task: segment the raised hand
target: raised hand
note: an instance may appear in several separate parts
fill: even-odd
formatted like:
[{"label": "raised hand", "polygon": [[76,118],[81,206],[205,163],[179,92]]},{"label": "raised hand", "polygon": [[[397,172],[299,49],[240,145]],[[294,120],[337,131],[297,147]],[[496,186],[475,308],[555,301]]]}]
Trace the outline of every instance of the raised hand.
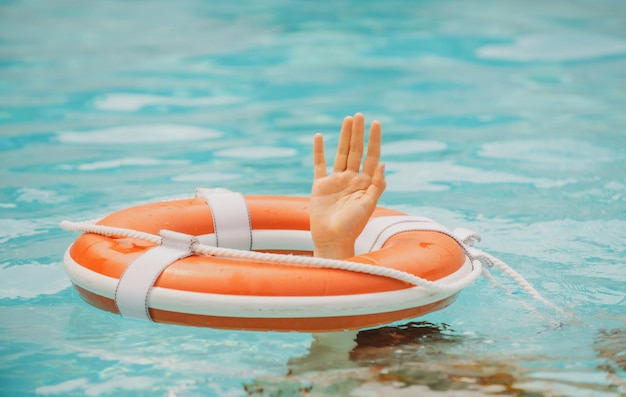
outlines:
[{"label": "raised hand", "polygon": [[360,112],[353,117],[346,117],[343,122],[332,173],[328,175],[324,151],[323,136],[317,133],[314,138],[314,177],[310,202],[310,228],[314,244],[314,255],[334,259],[343,259],[354,256],[354,242],[369,220],[386,186],[384,174],[384,164],[379,162],[382,130],[380,122],[374,121],[371,126],[366,156],[363,161],[364,143],[364,117]]}]

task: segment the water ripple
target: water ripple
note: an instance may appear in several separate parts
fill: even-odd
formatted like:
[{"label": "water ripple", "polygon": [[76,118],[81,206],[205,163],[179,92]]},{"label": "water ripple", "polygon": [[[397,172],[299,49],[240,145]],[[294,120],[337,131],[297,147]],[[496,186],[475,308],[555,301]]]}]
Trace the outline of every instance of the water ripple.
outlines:
[{"label": "water ripple", "polygon": [[132,112],[137,111],[145,107],[154,106],[198,107],[202,107],[243,103],[246,99],[242,97],[230,96],[190,97],[176,97],[160,95],[138,94],[114,93],[98,98],[94,103],[94,107],[100,110],[115,111]]},{"label": "water ripple", "polygon": [[54,294],[68,288],[71,284],[65,273],[62,263],[55,263],[46,265],[36,262],[11,266],[8,262],[0,264],[0,299],[5,298],[11,299],[20,298],[32,298],[42,295]]},{"label": "water ripple", "polygon": [[478,154],[483,157],[497,159],[517,160],[536,164],[540,163],[545,165],[562,167],[566,162],[567,168],[577,169],[584,168],[592,164],[600,162],[609,162],[615,160],[618,156],[609,149],[597,146],[585,141],[566,139],[547,139],[543,140],[516,140],[496,142],[491,142],[483,144]]},{"label": "water ripple", "polygon": [[402,140],[384,144],[383,145],[381,151],[385,156],[389,156],[421,153],[442,151],[447,148],[447,144],[439,141],[415,140]]},{"label": "water ripple", "polygon": [[215,155],[221,157],[251,159],[268,159],[280,157],[292,157],[297,154],[297,150],[291,148],[281,147],[259,146],[242,146],[221,150],[216,152]]},{"label": "water ripple", "polygon": [[[626,238],[626,220],[607,220],[603,219],[584,221],[566,219],[532,223],[526,226],[516,226],[509,221],[501,219],[479,219],[476,224],[480,223],[485,235],[489,236],[489,243],[496,247],[497,251],[519,254],[538,259],[548,263],[561,263],[570,265],[586,263],[584,267],[572,267],[567,272],[583,275],[592,275],[609,279],[626,281],[626,274],[623,269],[626,252],[624,245]],[[592,264],[601,261],[596,266]]]},{"label": "water ripple", "polygon": [[556,179],[527,177],[505,172],[484,170],[472,167],[458,165],[450,161],[440,162],[386,162],[388,191],[443,191],[451,189],[447,184],[454,182],[481,184],[500,183],[530,184],[541,188],[560,187],[575,181],[572,179]]},{"label": "water ripple", "polygon": [[79,392],[87,396],[97,396],[106,393],[113,393],[122,390],[140,390],[147,389],[157,382],[157,378],[146,376],[128,376],[123,374],[119,374],[109,379],[96,383],[89,382],[88,378],[78,378],[52,385],[38,387],[34,390],[37,394],[48,395],[65,395],[69,392]]},{"label": "water ripple", "polygon": [[626,40],[596,34],[573,32],[552,33],[541,33],[523,36],[516,39],[514,43],[509,44],[486,45],[477,49],[475,53],[479,58],[513,61],[569,61],[591,59],[626,53]]},{"label": "water ripple", "polygon": [[5,218],[0,220],[0,244],[19,237],[31,236],[48,232],[48,227],[35,220],[25,220]]},{"label": "water ripple", "polygon": [[193,141],[216,138],[222,136],[221,132],[211,129],[194,126],[184,125],[178,125],[156,124],[154,125],[145,125],[121,126],[89,131],[67,131],[58,133],[58,139],[63,143],[101,143],[105,144],[128,143],[162,143],[184,141]]},{"label": "water ripple", "polygon": [[164,160],[155,158],[143,157],[129,157],[119,159],[104,161],[98,161],[89,163],[85,163],[77,165],[71,165],[65,164],[58,167],[64,170],[71,170],[75,169],[81,171],[90,171],[114,169],[124,167],[138,167],[161,166],[183,166],[191,163],[187,160]]}]

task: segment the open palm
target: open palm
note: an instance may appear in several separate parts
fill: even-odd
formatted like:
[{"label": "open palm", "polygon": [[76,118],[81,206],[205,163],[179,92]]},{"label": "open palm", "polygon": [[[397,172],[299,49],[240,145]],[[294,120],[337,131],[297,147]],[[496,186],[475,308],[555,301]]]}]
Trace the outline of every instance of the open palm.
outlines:
[{"label": "open palm", "polygon": [[354,242],[369,220],[386,186],[384,175],[384,165],[379,162],[382,130],[379,121],[372,122],[366,157],[363,161],[364,143],[364,116],[358,112],[354,117],[346,117],[343,122],[332,173],[328,175],[324,152],[323,137],[318,133],[314,139],[314,178],[310,203],[310,227],[315,247],[315,255],[330,258],[346,258],[354,255]]}]

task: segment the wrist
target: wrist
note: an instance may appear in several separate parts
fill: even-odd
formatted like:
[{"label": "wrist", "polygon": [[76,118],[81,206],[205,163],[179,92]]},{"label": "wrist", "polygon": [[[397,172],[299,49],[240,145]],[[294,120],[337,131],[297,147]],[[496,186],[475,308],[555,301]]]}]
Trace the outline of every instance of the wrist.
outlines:
[{"label": "wrist", "polygon": [[349,258],[354,256],[355,252],[353,243],[345,244],[347,243],[331,243],[329,244],[315,245],[314,250],[313,256],[318,257],[330,259],[344,259]]}]

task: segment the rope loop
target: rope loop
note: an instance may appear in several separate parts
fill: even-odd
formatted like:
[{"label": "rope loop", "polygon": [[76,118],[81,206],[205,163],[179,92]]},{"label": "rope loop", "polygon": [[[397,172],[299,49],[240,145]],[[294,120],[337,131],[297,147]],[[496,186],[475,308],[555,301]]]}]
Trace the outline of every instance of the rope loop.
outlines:
[{"label": "rope loop", "polygon": [[464,228],[455,228],[452,234],[454,235],[468,247],[472,247],[475,242],[480,242],[481,238],[479,234],[471,230]]}]

